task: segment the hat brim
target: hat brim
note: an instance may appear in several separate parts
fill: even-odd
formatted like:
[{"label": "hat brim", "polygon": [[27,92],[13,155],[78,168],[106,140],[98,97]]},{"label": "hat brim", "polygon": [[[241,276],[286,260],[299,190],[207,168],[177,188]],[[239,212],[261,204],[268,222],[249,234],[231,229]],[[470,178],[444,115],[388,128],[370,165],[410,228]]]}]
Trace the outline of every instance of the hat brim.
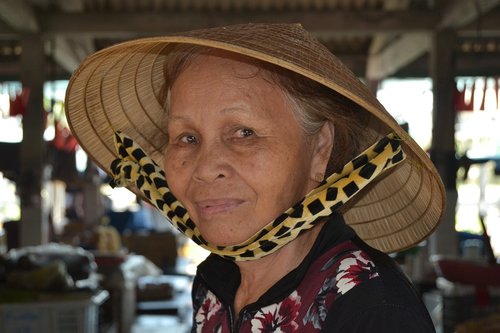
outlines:
[{"label": "hat brim", "polygon": [[302,75],[326,86],[359,105],[371,115],[371,129],[374,133],[373,141],[393,131],[403,139],[403,149],[407,156],[406,160],[372,185],[362,191],[344,213],[345,219],[368,244],[385,252],[394,252],[410,247],[420,242],[436,228],[444,210],[445,200],[444,186],[429,157],[397,123],[367,88],[356,76],[322,45],[308,34],[300,25],[280,24],[247,24],[237,26],[208,29],[161,37],[145,38],[119,44],[100,51],[87,58],[72,76],[67,90],[66,101],[66,114],[72,131],[87,154],[105,171],[110,174],[109,165],[117,157],[113,141],[113,130],[121,130],[136,141],[143,149],[154,157],[161,155],[161,144],[167,137],[161,121],[164,113],[159,97],[164,79],[163,64],[168,57],[167,46],[172,43],[183,43],[206,46],[233,52],[274,64]]}]

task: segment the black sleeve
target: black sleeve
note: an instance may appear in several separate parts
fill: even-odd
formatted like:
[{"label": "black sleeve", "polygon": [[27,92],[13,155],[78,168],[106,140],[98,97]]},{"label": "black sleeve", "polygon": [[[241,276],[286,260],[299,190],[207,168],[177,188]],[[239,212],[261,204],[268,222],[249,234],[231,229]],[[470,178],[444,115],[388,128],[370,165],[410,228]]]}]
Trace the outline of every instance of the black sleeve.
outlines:
[{"label": "black sleeve", "polygon": [[333,333],[337,332],[348,333],[382,332],[386,333],[435,333],[435,329],[429,314],[419,295],[411,283],[388,256],[372,249],[366,248],[378,269],[379,277],[362,283],[343,295],[338,296],[334,301],[331,306],[323,327],[322,332],[327,333]]},{"label": "black sleeve", "polygon": [[337,333],[335,332],[350,333],[369,333],[373,332],[396,333],[435,333],[435,329],[429,322],[427,318],[423,318],[415,313],[413,313],[406,309],[390,305],[382,305],[363,310],[346,319],[338,321],[331,320],[323,327],[322,332]]}]

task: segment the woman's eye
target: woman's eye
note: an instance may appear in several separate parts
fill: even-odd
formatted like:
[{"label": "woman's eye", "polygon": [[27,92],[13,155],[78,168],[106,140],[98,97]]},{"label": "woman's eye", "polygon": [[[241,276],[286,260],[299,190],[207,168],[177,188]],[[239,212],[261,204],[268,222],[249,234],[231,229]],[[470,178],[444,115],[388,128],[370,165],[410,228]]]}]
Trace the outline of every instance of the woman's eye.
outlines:
[{"label": "woman's eye", "polygon": [[182,142],[188,144],[194,144],[198,143],[198,139],[193,135],[184,135],[186,136],[182,136],[181,139]]},{"label": "woman's eye", "polygon": [[238,135],[241,137],[248,137],[254,135],[254,131],[250,129],[246,128],[244,128],[239,130],[238,131]]}]

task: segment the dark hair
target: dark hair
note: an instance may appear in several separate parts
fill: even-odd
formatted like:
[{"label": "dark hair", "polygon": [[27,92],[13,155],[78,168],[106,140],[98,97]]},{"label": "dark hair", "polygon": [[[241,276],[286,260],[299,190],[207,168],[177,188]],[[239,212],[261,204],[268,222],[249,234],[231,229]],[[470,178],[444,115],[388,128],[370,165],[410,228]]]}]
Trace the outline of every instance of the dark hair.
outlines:
[{"label": "dark hair", "polygon": [[[360,106],[331,89],[317,82],[282,67],[253,58],[237,55],[243,61],[254,65],[260,69],[255,75],[261,75],[265,78],[269,79],[281,88],[289,100],[295,115],[306,135],[313,135],[317,133],[326,121],[330,121],[334,124],[335,134],[333,149],[327,169],[327,175],[341,170],[344,165],[360,153],[366,140],[364,133],[366,132],[367,114]],[[216,54],[222,56],[230,56],[234,57],[234,53],[207,47],[188,44],[172,44],[168,50],[168,57],[164,66],[164,72],[165,82],[161,90],[159,98],[165,110],[165,121],[168,114],[171,88],[175,80],[197,55]]]}]

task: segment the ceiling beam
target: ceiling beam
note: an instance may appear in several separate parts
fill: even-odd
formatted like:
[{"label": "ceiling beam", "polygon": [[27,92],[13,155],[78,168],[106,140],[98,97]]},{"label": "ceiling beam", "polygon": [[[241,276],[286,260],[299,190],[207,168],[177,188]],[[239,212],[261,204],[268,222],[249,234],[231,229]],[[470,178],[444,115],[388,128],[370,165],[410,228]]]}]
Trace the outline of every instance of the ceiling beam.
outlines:
[{"label": "ceiling beam", "polygon": [[500,36],[500,8],[498,8],[482,15],[477,21],[473,21],[466,24],[462,27],[457,27],[458,35],[461,36],[478,36],[478,35],[487,37],[488,36],[492,36],[496,37]]},{"label": "ceiling beam", "polygon": [[401,68],[409,64],[418,58],[430,48],[430,34],[426,33],[417,33],[413,34],[406,34],[401,36],[391,43],[389,47],[385,48],[381,53],[372,55],[368,59],[366,77],[371,80],[380,80],[389,75],[397,72]]},{"label": "ceiling beam", "polygon": [[460,1],[455,1],[452,6],[445,11],[446,15],[442,19],[437,28],[457,28],[465,25],[470,23],[480,16],[490,11],[496,7],[500,4],[500,0],[464,0]]},{"label": "ceiling beam", "polygon": [[[360,66],[356,60],[357,68],[367,68],[365,73],[369,79],[379,79],[389,76],[418,58],[429,49],[428,35],[439,28],[448,26],[457,29],[459,35],[477,35],[479,25],[482,35],[493,34],[500,35],[500,10],[494,10],[500,0],[478,0],[481,17],[480,25],[474,23],[477,13],[474,0],[449,1],[453,6],[442,11],[447,15],[441,19],[437,10],[404,10],[400,7],[382,10],[333,11],[241,12],[188,12],[130,13],[83,12],[85,0],[53,0],[62,11],[54,11],[40,10],[35,13],[26,0],[0,0],[0,38],[18,38],[21,33],[35,29],[45,38],[54,40],[57,46],[53,51],[57,62],[70,73],[74,70],[75,64],[80,63],[87,54],[94,52],[92,38],[98,37],[127,39],[145,36],[158,35],[192,29],[248,22],[301,22],[305,28],[322,38],[351,35],[374,35],[381,36],[379,47],[372,49],[366,66]],[[395,0],[395,4],[400,5],[399,0]]]},{"label": "ceiling beam", "polygon": [[300,22],[307,30],[324,35],[367,34],[371,35],[375,32],[397,32],[401,33],[432,30],[438,21],[437,13],[430,11],[402,11],[390,12],[367,10],[369,11],[344,11],[318,12],[290,11],[281,13],[271,12],[244,12],[240,13],[226,12],[194,12],[130,13],[76,13],[42,12],[38,13],[41,30],[47,34],[69,35],[80,34],[91,34],[95,36],[107,36],[111,37],[120,36],[155,35],[207,27],[227,25],[248,22],[265,22],[288,23]]},{"label": "ceiling beam", "polygon": [[62,36],[59,36],[54,38],[53,42],[55,43],[54,48],[54,52],[53,56],[55,61],[65,70],[69,73],[72,73],[85,58],[88,55],[95,51],[89,38],[82,37],[77,39],[72,39],[66,38]]},{"label": "ceiling beam", "polygon": [[7,38],[12,38],[14,39],[18,36],[18,32],[0,18],[0,37]]},{"label": "ceiling beam", "polygon": [[[52,50],[54,61],[64,70],[70,75],[87,56],[95,51],[94,43],[91,37],[83,35],[69,37],[62,35],[51,35],[52,45]],[[85,7],[83,0],[57,0],[57,4],[62,11],[69,13],[80,13],[84,11]]]},{"label": "ceiling beam", "polygon": [[[0,0],[0,23],[5,23],[0,25],[0,31],[5,32],[6,35],[29,33],[38,33],[40,29],[34,10],[23,0]],[[95,51],[90,37],[80,36],[75,36],[75,38],[66,38],[62,36],[55,35],[51,36],[53,44],[51,51],[56,62],[65,70],[69,73],[72,73],[87,55]],[[58,4],[61,9],[73,13],[83,12],[84,6],[83,0],[59,0]],[[47,0],[40,0],[43,5],[48,6]]]},{"label": "ceiling beam", "polygon": [[0,18],[6,23],[17,31],[22,32],[29,32],[33,33],[38,31],[39,29],[38,23],[33,10],[24,0],[2,0],[0,3]]},{"label": "ceiling beam", "polygon": [[[498,53],[484,54],[474,54],[458,53],[456,61],[456,76],[500,76],[500,65]],[[428,59],[427,56],[423,56],[397,72],[394,77],[429,77]],[[363,77],[366,72],[366,58],[365,54],[341,54],[336,54],[342,61],[348,67],[359,77]],[[0,81],[12,81],[19,80],[19,74],[20,68],[18,58],[14,58],[8,61],[4,61],[0,62]],[[54,68],[47,65],[47,77],[51,79],[68,79],[72,72],[69,67],[63,71],[60,67]]]},{"label": "ceiling beam", "polygon": [[[431,36],[423,36],[423,34],[406,34],[393,42],[379,53],[370,55],[368,59],[366,77],[371,80],[378,80],[391,75],[421,56],[428,51],[431,45],[429,40]],[[475,20],[480,16],[495,8],[500,2],[500,0],[479,0],[477,8],[474,0],[450,1],[451,6],[444,11],[445,14],[436,26],[438,29],[451,28],[458,28],[470,23]]]},{"label": "ceiling beam", "polygon": [[[189,12],[171,13],[167,12],[155,13],[83,13],[43,12],[36,13],[41,32],[48,35],[85,35],[103,37],[120,37],[131,38],[141,35],[156,35],[213,26],[217,26],[248,22],[300,22],[308,30],[325,37],[350,34],[369,35],[389,33],[428,32],[434,31],[440,21],[437,13],[433,11],[414,10],[386,12],[369,10],[369,11],[303,12],[294,11],[283,12],[239,14],[216,12],[209,13]],[[481,27],[483,31],[499,32],[500,10],[485,14],[482,20]],[[11,36],[15,31],[11,26],[0,21],[0,36]],[[469,23],[457,28],[460,34],[474,34],[477,27]],[[6,12],[2,11],[3,16],[7,16]],[[0,5],[5,3],[1,0]],[[472,0],[462,0],[467,2]]]},{"label": "ceiling beam", "polygon": [[[377,34],[373,35],[371,43],[369,49],[368,53],[368,57],[374,54],[378,54],[388,45],[395,39],[400,37],[396,34],[392,32],[388,33]],[[404,10],[409,7],[409,0],[385,0],[383,3],[383,9],[389,11]],[[372,81],[375,85],[377,81],[370,78],[367,78]],[[379,66],[383,66],[380,63]],[[364,76],[367,73],[363,73]]]},{"label": "ceiling beam", "polygon": [[[14,59],[0,61],[0,81],[20,81],[20,73],[22,69],[18,58]],[[66,70],[62,69],[59,65],[55,66],[50,63],[46,65],[45,77],[49,80],[65,80],[69,79],[71,73]]]},{"label": "ceiling beam", "polygon": [[57,0],[58,6],[65,12],[83,12],[85,8],[85,5],[83,0]]},{"label": "ceiling beam", "polygon": [[[471,54],[459,53],[456,58],[455,65],[455,75],[468,77],[475,76],[486,76],[490,77],[495,76],[500,76],[500,62],[498,61],[499,53],[485,54]],[[429,59],[428,55],[424,55],[418,59],[418,60],[403,68],[394,75],[394,77],[406,78],[413,77],[430,77],[429,63]]]}]

